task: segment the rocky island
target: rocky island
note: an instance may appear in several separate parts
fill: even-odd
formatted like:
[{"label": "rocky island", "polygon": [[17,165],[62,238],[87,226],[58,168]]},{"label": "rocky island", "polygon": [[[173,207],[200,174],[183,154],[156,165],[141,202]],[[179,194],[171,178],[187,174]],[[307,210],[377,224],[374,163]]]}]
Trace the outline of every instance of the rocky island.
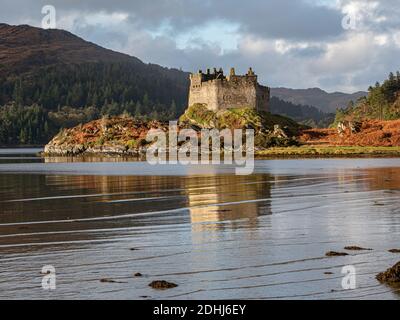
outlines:
[{"label": "rocky island", "polygon": [[[256,155],[265,156],[363,156],[396,156],[400,155],[400,121],[365,121],[358,124],[357,132],[353,132],[349,123],[345,124],[344,128],[314,129],[301,125],[288,118],[249,108],[243,108],[229,109],[215,112],[208,109],[203,105],[195,105],[188,108],[178,121],[178,130],[191,128],[200,133],[201,129],[235,129],[240,128],[255,129],[255,141]],[[121,116],[117,117],[106,117],[68,129],[63,129],[45,146],[44,155],[51,156],[106,155],[134,156],[144,154],[150,145],[146,138],[148,131],[152,129],[160,129],[167,132],[169,123],[161,121],[146,121],[128,116]]]},{"label": "rocky island", "polygon": [[[160,121],[146,121],[128,116],[121,116],[117,117],[106,117],[68,129],[63,129],[45,146],[44,154],[51,156],[103,155],[113,155],[132,156],[144,154],[149,146],[146,136],[150,129],[160,129],[167,132],[169,123]],[[191,107],[181,116],[178,122],[178,130],[191,128],[200,133],[201,129],[237,129],[241,128],[254,129],[255,135],[255,147],[259,150],[272,147],[283,147],[297,145],[298,142],[296,138],[306,127],[298,124],[291,119],[248,108],[229,109],[216,112],[208,109],[203,105],[198,104]]]}]

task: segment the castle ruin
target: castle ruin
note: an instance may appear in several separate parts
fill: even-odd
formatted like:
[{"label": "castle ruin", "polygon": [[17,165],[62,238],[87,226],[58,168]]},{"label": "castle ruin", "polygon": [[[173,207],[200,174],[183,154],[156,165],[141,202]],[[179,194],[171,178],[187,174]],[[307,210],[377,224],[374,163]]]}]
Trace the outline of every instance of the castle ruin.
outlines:
[{"label": "castle ruin", "polygon": [[236,75],[234,68],[231,68],[229,76],[224,75],[222,68],[218,72],[215,67],[212,74],[209,68],[205,74],[201,70],[196,74],[190,74],[189,106],[196,104],[202,104],[206,105],[208,109],[215,111],[233,108],[239,108],[248,107],[253,108],[259,111],[269,111],[270,88],[260,85],[257,80],[257,76],[250,67],[246,75]]}]

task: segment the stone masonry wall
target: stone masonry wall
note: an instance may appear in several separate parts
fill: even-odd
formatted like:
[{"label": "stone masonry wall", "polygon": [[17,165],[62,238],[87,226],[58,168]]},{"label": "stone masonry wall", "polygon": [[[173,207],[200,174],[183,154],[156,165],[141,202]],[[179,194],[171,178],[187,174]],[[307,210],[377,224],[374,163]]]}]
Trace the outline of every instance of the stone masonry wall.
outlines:
[{"label": "stone masonry wall", "polygon": [[216,82],[217,90],[218,108],[223,110],[230,108],[239,108],[249,106],[247,107],[256,108],[256,87],[254,83],[241,79],[236,81],[220,81]]},{"label": "stone masonry wall", "polygon": [[269,88],[262,86],[257,83],[257,76],[253,75],[238,76],[233,74],[227,77],[223,77],[216,79],[208,80],[204,80],[205,75],[200,73],[191,76],[191,85],[189,95],[189,106],[197,103],[206,104],[209,109],[215,111],[231,108],[238,108],[247,107],[254,108],[261,111],[268,111],[269,97]]},{"label": "stone masonry wall", "polygon": [[195,87],[191,87],[189,95],[189,106],[193,105],[197,103],[206,104],[209,109],[216,111],[219,109],[218,104],[218,88],[215,84],[210,81],[204,82]]}]

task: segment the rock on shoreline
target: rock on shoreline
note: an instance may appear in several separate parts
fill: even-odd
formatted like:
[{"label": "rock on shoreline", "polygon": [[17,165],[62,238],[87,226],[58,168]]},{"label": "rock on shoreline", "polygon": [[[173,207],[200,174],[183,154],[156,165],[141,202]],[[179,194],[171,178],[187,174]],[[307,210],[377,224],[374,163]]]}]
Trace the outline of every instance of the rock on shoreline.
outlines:
[{"label": "rock on shoreline", "polygon": [[396,284],[400,284],[400,262],[399,262],[384,272],[380,273],[376,276],[376,279],[382,283],[391,284],[389,285]]}]

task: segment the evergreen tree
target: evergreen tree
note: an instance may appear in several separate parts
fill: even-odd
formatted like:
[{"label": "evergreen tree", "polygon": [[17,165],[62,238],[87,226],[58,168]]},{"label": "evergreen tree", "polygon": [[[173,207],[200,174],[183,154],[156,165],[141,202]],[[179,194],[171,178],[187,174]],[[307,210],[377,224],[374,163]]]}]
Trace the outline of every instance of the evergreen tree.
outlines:
[{"label": "evergreen tree", "polygon": [[142,107],[140,101],[137,101],[136,105],[135,114],[134,113],[135,117],[140,118],[142,115]]},{"label": "evergreen tree", "polygon": [[171,118],[169,119],[175,119],[175,118],[177,114],[177,109],[176,104],[174,100],[172,100],[170,111],[169,117]]},{"label": "evergreen tree", "polygon": [[146,92],[143,97],[143,105],[145,109],[148,109],[150,107],[150,103],[149,98],[147,92]]}]

